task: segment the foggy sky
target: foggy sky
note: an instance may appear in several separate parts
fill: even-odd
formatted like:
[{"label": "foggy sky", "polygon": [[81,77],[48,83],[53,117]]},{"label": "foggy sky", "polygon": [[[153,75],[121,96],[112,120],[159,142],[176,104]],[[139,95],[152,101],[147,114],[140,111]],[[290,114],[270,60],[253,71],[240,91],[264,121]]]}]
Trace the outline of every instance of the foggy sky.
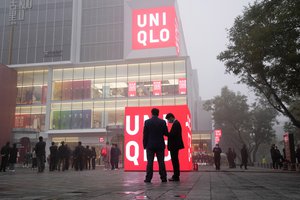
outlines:
[{"label": "foggy sky", "polygon": [[178,3],[188,54],[190,56],[193,68],[198,70],[199,90],[200,97],[204,100],[210,99],[220,94],[221,88],[227,85],[229,89],[236,92],[239,91],[244,95],[248,96],[249,99],[254,98],[253,92],[249,97],[249,90],[246,85],[236,84],[238,78],[232,75],[225,74],[225,69],[224,64],[216,59],[217,55],[222,51],[226,49],[226,44],[228,44],[227,33],[226,29],[232,27],[235,18],[243,12],[245,6],[249,4],[253,4],[254,0],[177,0]]}]

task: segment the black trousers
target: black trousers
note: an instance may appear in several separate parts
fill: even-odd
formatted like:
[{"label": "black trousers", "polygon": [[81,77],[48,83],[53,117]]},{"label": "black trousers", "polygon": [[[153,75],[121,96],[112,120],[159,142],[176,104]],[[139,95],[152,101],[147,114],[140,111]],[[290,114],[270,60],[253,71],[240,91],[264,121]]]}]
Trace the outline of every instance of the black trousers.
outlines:
[{"label": "black trousers", "polygon": [[167,176],[166,171],[164,160],[164,150],[156,150],[158,151],[148,149],[146,150],[147,154],[147,161],[146,176],[146,180],[151,181],[151,180],[153,176],[153,168],[154,156],[156,155],[158,161],[159,167],[159,172],[161,181],[162,180],[166,180]]},{"label": "black trousers", "polygon": [[218,157],[214,157],[215,167],[216,165],[216,170],[220,170],[220,159],[222,158]]},{"label": "black trousers", "polygon": [[174,173],[172,177],[174,179],[179,179],[180,173],[180,167],[178,153],[179,155],[179,150],[173,150],[169,152],[171,153],[171,159],[173,167],[173,173]]},{"label": "black trousers", "polygon": [[6,169],[8,162],[8,157],[7,156],[3,156],[1,160],[1,164],[0,171],[1,171],[5,172],[6,170]]}]

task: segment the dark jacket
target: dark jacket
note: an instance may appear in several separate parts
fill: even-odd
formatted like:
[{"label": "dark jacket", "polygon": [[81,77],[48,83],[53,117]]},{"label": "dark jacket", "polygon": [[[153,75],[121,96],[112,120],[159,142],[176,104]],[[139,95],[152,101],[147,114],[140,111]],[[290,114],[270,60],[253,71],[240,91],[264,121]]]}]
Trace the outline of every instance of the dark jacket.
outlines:
[{"label": "dark jacket", "polygon": [[216,146],[216,147],[213,148],[214,158],[217,159],[215,158],[220,159],[221,158],[221,154],[222,152],[221,148]]},{"label": "dark jacket", "polygon": [[143,136],[143,145],[144,149],[150,149],[155,151],[158,150],[164,150],[165,148],[164,135],[167,135],[168,131],[165,121],[161,119],[156,116],[151,116],[153,117],[145,121],[144,125]]},{"label": "dark jacket", "polygon": [[248,159],[248,152],[247,148],[243,147],[241,150],[241,155],[242,161],[243,163],[247,163]]},{"label": "dark jacket", "polygon": [[12,163],[13,164],[17,162],[18,149],[16,147],[12,147],[10,150],[9,163]]},{"label": "dark jacket", "polygon": [[173,123],[173,124],[169,133],[167,134],[168,138],[168,149],[169,151],[182,149],[184,148],[184,144],[182,138],[182,129],[181,125],[179,121],[175,120]]},{"label": "dark jacket", "polygon": [[35,146],[36,155],[37,157],[44,156],[45,156],[46,152],[45,151],[46,143],[43,141],[39,141]]}]

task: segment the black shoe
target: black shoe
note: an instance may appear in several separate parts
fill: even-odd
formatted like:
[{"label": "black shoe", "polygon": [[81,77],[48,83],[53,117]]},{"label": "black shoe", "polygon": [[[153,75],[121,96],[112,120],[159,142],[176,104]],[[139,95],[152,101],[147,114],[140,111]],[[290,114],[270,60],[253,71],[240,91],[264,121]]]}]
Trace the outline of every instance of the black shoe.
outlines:
[{"label": "black shoe", "polygon": [[145,183],[151,183],[151,180],[144,180]]},{"label": "black shoe", "polygon": [[162,179],[161,183],[162,182],[164,183],[167,182],[167,179]]},{"label": "black shoe", "polygon": [[171,178],[167,180],[171,181],[178,182],[181,180],[178,178]]}]

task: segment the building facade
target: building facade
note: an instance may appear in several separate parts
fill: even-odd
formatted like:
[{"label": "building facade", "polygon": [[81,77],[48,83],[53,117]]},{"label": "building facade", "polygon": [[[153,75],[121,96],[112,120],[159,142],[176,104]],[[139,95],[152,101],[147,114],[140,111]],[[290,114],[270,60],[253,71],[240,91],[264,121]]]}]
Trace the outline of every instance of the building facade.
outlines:
[{"label": "building facade", "polygon": [[[141,106],[188,105],[192,116],[197,113],[198,84],[197,73],[193,70],[186,50],[182,28],[176,0],[154,1],[139,0],[57,0],[3,0],[0,6],[0,62],[9,66],[17,71],[17,93],[14,129],[21,133],[27,130],[34,130],[46,138],[48,143],[64,141],[74,146],[79,140],[88,145],[100,146],[108,140],[122,145],[122,131],[125,107]],[[196,116],[193,122],[197,128]]]}]

